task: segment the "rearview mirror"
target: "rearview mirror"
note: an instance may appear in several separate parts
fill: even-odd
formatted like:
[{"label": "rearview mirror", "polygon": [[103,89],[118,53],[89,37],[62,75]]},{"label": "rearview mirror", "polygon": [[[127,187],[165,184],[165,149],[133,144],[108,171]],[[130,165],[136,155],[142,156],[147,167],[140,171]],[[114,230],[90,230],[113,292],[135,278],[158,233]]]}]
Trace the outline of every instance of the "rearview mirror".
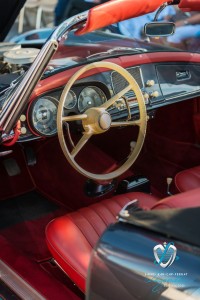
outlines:
[{"label": "rearview mirror", "polygon": [[152,23],[147,23],[144,28],[144,32],[146,36],[153,37],[160,37],[172,35],[175,31],[175,24],[171,22],[150,22]]}]

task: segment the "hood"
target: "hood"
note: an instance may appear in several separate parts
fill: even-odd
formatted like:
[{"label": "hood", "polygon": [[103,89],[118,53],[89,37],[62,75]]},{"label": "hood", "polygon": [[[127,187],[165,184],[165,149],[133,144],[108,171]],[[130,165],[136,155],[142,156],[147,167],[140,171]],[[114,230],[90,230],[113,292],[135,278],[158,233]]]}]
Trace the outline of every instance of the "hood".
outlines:
[{"label": "hood", "polygon": [[26,1],[27,0],[8,0],[4,1],[1,1],[2,5],[1,5],[2,7],[0,11],[0,41],[3,41],[8,33],[10,29],[14,23],[21,9]]}]

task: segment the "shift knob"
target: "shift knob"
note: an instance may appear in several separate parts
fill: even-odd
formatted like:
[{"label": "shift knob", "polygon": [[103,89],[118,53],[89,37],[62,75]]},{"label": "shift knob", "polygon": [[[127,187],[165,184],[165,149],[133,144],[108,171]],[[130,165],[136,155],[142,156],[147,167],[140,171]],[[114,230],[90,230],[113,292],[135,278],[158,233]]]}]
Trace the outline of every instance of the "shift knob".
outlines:
[{"label": "shift knob", "polygon": [[171,195],[170,196],[172,195],[170,191],[170,186],[173,180],[173,178],[169,177],[166,178],[167,184],[167,195]]}]

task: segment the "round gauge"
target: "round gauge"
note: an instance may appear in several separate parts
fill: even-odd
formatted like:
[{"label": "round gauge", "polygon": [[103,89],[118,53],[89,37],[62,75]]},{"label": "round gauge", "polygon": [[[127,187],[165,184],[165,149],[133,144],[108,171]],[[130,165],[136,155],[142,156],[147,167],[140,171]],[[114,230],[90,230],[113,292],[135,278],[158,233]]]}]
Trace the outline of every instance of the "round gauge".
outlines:
[{"label": "round gauge", "polygon": [[69,110],[75,107],[75,106],[77,102],[77,98],[75,93],[71,90],[70,90],[68,94],[67,95],[67,96],[65,100],[64,107]]},{"label": "round gauge", "polygon": [[42,97],[33,102],[30,111],[30,116],[32,125],[34,130],[40,134],[44,136],[53,136],[57,131],[57,122],[56,124],[57,110],[56,99],[55,99],[51,97]]},{"label": "round gauge", "polygon": [[107,99],[103,91],[99,88],[95,86],[90,86],[85,88],[81,91],[81,92],[78,99],[78,108],[81,113],[92,107],[97,107],[104,103]]}]

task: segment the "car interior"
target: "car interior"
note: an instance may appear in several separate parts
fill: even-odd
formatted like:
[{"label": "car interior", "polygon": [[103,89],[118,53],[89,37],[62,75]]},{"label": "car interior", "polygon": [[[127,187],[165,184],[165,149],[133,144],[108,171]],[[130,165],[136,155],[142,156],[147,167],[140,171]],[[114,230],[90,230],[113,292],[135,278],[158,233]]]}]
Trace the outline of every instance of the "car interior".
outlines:
[{"label": "car interior", "polygon": [[[199,80],[200,54],[172,49],[159,45],[157,49],[148,49],[148,42],[137,42],[137,52],[133,53],[128,49],[122,49],[132,43],[131,39],[121,39],[114,33],[97,32],[95,43],[69,45],[62,43],[31,94],[28,102],[24,107],[16,126],[9,133],[5,132],[1,135],[0,170],[1,189],[0,198],[0,259],[39,294],[34,296],[49,299],[83,299],[86,292],[86,278],[92,250],[101,235],[110,224],[117,221],[116,217],[124,206],[133,200],[137,200],[141,209],[146,210],[195,207],[199,206],[200,178],[200,88]],[[29,69],[28,61],[17,63],[7,54],[6,58],[12,72],[2,67],[0,93],[1,112],[0,127],[4,126],[3,115],[15,89],[9,87],[8,83],[14,79],[17,89],[24,76],[12,70],[19,68]],[[122,48],[109,53],[109,46]],[[85,53],[88,57],[86,62],[78,51]],[[88,56],[88,46],[92,48]],[[97,57],[98,52],[105,53]],[[64,67],[67,61],[69,67]]]}]

